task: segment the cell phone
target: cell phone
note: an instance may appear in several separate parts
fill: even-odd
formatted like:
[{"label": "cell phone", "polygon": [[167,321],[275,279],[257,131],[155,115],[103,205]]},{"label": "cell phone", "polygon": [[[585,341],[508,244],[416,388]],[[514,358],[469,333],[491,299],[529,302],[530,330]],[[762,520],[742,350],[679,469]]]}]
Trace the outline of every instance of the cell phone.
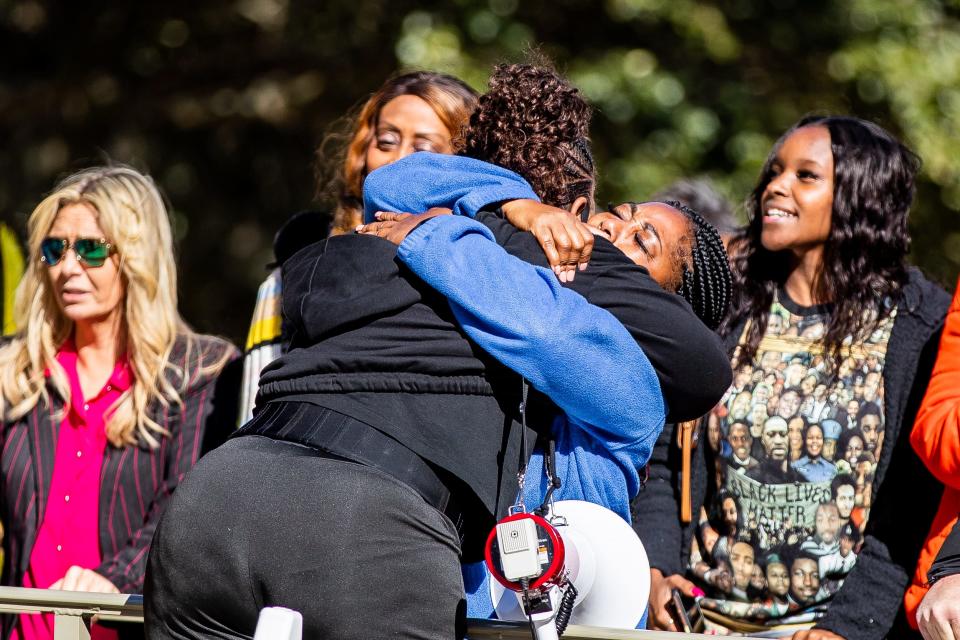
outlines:
[{"label": "cell phone", "polygon": [[678,630],[689,633],[699,633],[704,631],[705,625],[704,617],[700,607],[699,603],[696,599],[685,597],[678,589],[674,588],[671,591],[671,599],[666,606]]}]

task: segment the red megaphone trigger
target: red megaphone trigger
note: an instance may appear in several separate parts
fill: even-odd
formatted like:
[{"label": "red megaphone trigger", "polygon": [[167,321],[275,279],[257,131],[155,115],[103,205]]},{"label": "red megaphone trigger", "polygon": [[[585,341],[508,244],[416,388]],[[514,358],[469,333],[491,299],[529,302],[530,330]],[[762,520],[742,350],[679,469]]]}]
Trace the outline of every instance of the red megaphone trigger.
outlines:
[{"label": "red megaphone trigger", "polygon": [[[533,520],[538,533],[538,551],[541,573],[530,579],[528,589],[537,589],[545,585],[560,584],[565,564],[565,549],[563,540],[555,527],[541,516],[530,513],[516,513],[500,520],[497,525],[526,518]],[[485,563],[492,576],[506,588],[520,593],[524,589],[520,583],[508,580],[504,575],[501,564],[497,530],[495,526],[488,536],[485,547]]]}]

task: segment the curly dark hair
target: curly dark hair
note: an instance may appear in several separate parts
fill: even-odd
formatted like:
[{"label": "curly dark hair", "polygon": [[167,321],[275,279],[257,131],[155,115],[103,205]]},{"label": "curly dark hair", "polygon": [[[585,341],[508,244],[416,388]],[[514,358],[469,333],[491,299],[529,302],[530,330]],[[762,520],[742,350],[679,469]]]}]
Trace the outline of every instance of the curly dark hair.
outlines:
[{"label": "curly dark hair", "polygon": [[788,251],[770,252],[761,243],[763,194],[774,173],[772,168],[781,145],[797,129],[808,126],[823,126],[829,131],[834,164],[834,187],[831,225],[815,286],[818,298],[833,302],[833,307],[823,343],[831,362],[837,363],[843,340],[850,335],[855,342],[865,339],[891,311],[907,278],[906,258],[911,243],[906,221],[915,194],[915,178],[920,165],[919,158],[896,138],[876,124],[853,117],[837,116],[808,116],[796,123],[776,143],[764,165],[758,182],[747,202],[749,222],[733,258],[734,288],[736,293],[731,310],[720,329],[723,335],[728,335],[745,320],[751,321],[748,335],[739,351],[735,366],[752,361],[767,327],[768,314],[777,289],[783,285],[791,270],[791,255]]},{"label": "curly dark hair", "polygon": [[[838,496],[838,491],[841,486],[847,485],[855,489],[856,487],[856,481],[853,475],[841,473],[834,477],[834,478],[831,482],[831,500],[836,501]],[[844,433],[852,433],[850,430]]]},{"label": "curly dark hair", "polygon": [[481,97],[457,146],[461,154],[495,164],[513,171],[525,178],[544,203],[568,209],[577,198],[583,196],[592,204],[596,178],[596,173],[588,136],[592,110],[578,89],[551,67],[543,64],[497,65],[489,80],[489,91]]}]

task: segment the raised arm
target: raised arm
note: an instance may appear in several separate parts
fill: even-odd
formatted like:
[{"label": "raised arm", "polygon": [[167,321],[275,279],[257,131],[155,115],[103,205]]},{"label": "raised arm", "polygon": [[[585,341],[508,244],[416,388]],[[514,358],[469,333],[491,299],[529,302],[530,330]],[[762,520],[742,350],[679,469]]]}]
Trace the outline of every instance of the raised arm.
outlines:
[{"label": "raised arm", "polygon": [[370,223],[378,211],[421,213],[435,207],[451,209],[455,215],[473,217],[483,208],[491,204],[510,200],[527,199],[539,200],[530,185],[516,173],[489,163],[461,156],[420,152],[409,156],[371,172],[364,180],[364,221]]},{"label": "raised arm", "polygon": [[453,214],[474,217],[483,209],[497,208],[500,203],[505,217],[518,227],[533,234],[549,264],[562,282],[569,282],[589,263],[594,241],[593,235],[577,217],[562,209],[542,204],[530,186],[520,175],[493,164],[466,157],[427,153],[415,153],[399,161],[376,170],[364,180],[365,221],[369,223],[378,211],[402,213],[421,213],[433,208],[449,209]]},{"label": "raised arm", "polygon": [[[589,269],[603,273],[595,278],[576,278],[567,285],[581,294],[591,303],[609,311],[624,325],[647,356],[657,373],[671,422],[695,419],[709,411],[733,380],[728,358],[719,339],[697,319],[689,305],[679,296],[663,290],[644,268],[634,264],[616,248],[602,239],[597,239]],[[535,265],[550,266],[537,240],[489,212],[489,205],[513,199],[536,199],[529,185],[516,174],[491,164],[463,157],[424,153],[417,153],[371,173],[364,182],[365,212],[372,216],[376,211],[421,212],[433,207],[443,207],[480,220],[493,231],[496,241],[511,254]]]},{"label": "raised arm", "polygon": [[[622,323],[647,356],[657,373],[668,410],[667,422],[679,422],[696,419],[708,412],[720,399],[732,381],[732,371],[722,341],[698,319],[689,305],[682,297],[664,290],[649,274],[646,269],[633,263],[618,249],[603,238],[597,238],[590,266],[584,275],[565,285],[582,295],[591,303],[608,311]],[[475,217],[492,231],[497,241],[508,253],[534,264],[546,265],[545,259],[534,238],[487,211],[482,211]]]},{"label": "raised arm", "polygon": [[561,286],[551,272],[511,256],[495,243],[491,232],[481,224],[463,217],[438,216],[416,227],[400,245],[397,257],[426,282],[446,296],[457,319],[469,336],[489,354],[527,379],[592,436],[603,442],[622,465],[643,466],[664,423],[665,409],[656,374],[640,347],[614,316],[588,303],[582,296]]}]

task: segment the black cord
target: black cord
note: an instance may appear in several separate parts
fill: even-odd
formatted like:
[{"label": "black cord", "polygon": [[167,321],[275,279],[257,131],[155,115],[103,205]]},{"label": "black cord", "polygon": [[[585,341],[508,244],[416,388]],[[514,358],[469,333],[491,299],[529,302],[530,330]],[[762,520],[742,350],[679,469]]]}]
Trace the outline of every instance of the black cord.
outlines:
[{"label": "black cord", "polygon": [[556,443],[555,439],[551,437],[548,441],[548,445],[547,454],[544,458],[544,465],[545,471],[548,481],[548,488],[542,503],[538,508],[534,510],[534,513],[542,517],[546,517],[549,511],[549,507],[552,500],[553,492],[561,487],[562,483],[556,474],[556,460],[555,453]]},{"label": "black cord", "polygon": [[558,606],[555,620],[558,636],[562,636],[565,631],[570,619],[578,592],[571,581],[565,591]]},{"label": "black cord", "polygon": [[517,473],[518,485],[517,506],[523,506],[526,512],[523,500],[523,494],[528,457],[528,449],[526,427],[526,410],[529,386],[525,378],[521,377],[522,387],[521,402],[519,406],[519,410],[521,423],[521,439],[520,456]]},{"label": "black cord", "polygon": [[520,582],[522,590],[522,597],[524,610],[527,615],[529,626],[531,633],[532,640],[537,640],[537,633],[535,624],[532,617],[532,608],[529,599],[529,578],[521,578]]},{"label": "black cord", "polygon": [[522,446],[521,455],[523,456],[521,466],[521,471],[525,472],[527,461],[527,429],[526,412],[529,389],[529,385],[525,378],[522,378],[522,397],[520,407]]}]

